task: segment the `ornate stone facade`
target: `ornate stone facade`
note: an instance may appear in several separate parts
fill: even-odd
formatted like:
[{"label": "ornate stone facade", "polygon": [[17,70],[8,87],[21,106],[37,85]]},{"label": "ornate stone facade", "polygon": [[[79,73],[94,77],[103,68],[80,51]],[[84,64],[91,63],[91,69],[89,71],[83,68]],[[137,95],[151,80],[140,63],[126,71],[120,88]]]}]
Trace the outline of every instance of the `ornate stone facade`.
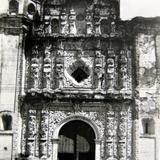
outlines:
[{"label": "ornate stone facade", "polygon": [[[0,140],[6,141],[0,148],[0,159],[51,160],[59,160],[63,159],[78,160],[145,160],[159,160],[160,133],[159,107],[160,101],[159,97],[160,53],[160,22],[159,18],[135,18],[130,21],[122,21],[119,16],[120,0],[28,0],[24,1],[12,0],[9,3],[9,13],[0,16],[0,49],[1,53],[0,60],[1,77],[0,90]],[[149,150],[146,146],[151,146]],[[6,89],[5,87],[12,86]]]}]

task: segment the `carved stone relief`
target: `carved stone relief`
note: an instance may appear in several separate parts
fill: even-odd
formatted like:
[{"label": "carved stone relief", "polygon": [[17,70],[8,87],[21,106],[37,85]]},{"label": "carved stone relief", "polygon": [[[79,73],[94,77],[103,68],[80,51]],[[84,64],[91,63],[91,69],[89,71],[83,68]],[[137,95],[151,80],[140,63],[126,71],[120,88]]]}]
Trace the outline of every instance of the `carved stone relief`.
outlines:
[{"label": "carved stone relief", "polygon": [[35,141],[36,129],[35,131],[36,127],[36,110],[29,110],[29,114],[28,112],[29,117],[28,121],[28,125],[27,128],[28,126],[27,138],[26,136],[27,140],[27,149],[26,153],[30,156],[28,157],[34,157],[35,152],[34,147],[35,149]]},{"label": "carved stone relief", "polygon": [[77,32],[75,20],[76,20],[76,14],[74,10],[75,9],[71,9],[69,15],[69,33],[75,35]]},{"label": "carved stone relief", "polygon": [[132,72],[131,65],[132,67],[131,57],[132,51],[127,48],[119,50],[113,49],[112,46],[106,52],[105,47],[102,51],[102,44],[100,40],[95,43],[98,49],[94,50],[92,44],[82,40],[81,41],[73,43],[73,41],[61,41],[53,43],[46,41],[44,47],[36,46],[36,44],[33,48],[31,57],[27,59],[27,65],[28,70],[26,72],[27,81],[27,86],[30,92],[36,94],[34,92],[47,94],[47,92],[51,94],[55,90],[62,89],[66,90],[69,88],[83,90],[90,89],[94,89],[96,93],[102,92],[103,94],[107,92],[108,94],[113,93],[127,94],[130,95],[132,94]]},{"label": "carved stone relief", "polygon": [[105,80],[104,78],[105,78],[104,61],[105,58],[104,57],[101,53],[101,51],[96,51],[95,56],[95,73],[97,77],[97,88],[95,89],[99,90],[103,89]]},{"label": "carved stone relief", "polygon": [[127,70],[128,72],[127,67],[127,61],[128,63],[127,58],[126,51],[125,50],[121,50],[120,53],[120,60],[119,58],[120,66],[120,72],[119,70],[121,85],[122,89],[126,89],[127,87],[127,79],[128,77]]},{"label": "carved stone relief", "polygon": [[115,71],[116,73],[115,66],[115,51],[113,49],[109,49],[108,52],[108,56],[106,60],[106,71],[107,69],[106,73],[107,75],[105,76],[107,76],[106,80],[106,84],[108,91],[109,92],[113,92],[115,87],[115,81],[116,83],[115,78]]},{"label": "carved stone relief", "polygon": [[45,84],[44,88],[50,89],[51,87],[51,77],[52,79],[51,74],[52,70],[51,61],[51,52],[50,54],[51,50],[51,45],[50,45],[46,47],[45,51],[44,55],[45,53],[44,63],[43,68],[44,78]]},{"label": "carved stone relief", "polygon": [[[119,107],[117,111],[117,106],[111,106],[108,104],[105,112],[93,111],[84,112],[82,108],[75,111],[54,111],[47,108],[44,110],[33,110],[29,109],[28,115],[24,114],[23,121],[22,149],[24,153],[28,153],[32,157],[39,157],[47,159],[52,156],[52,140],[53,134],[58,124],[59,124],[68,117],[75,116],[77,115],[81,117],[85,117],[91,120],[97,127],[99,132],[101,143],[101,151],[100,151],[102,159],[107,159],[107,160],[116,158],[121,159],[131,159],[132,135],[132,114],[129,106],[124,106],[121,110]],[[39,124],[39,128],[35,127]],[[30,129],[26,131],[26,127]],[[26,149],[27,146],[27,151]]]},{"label": "carved stone relief", "polygon": [[86,28],[87,32],[86,30],[87,34],[93,34],[93,26],[92,19],[92,15],[91,11],[87,10],[86,13]]},{"label": "carved stone relief", "polygon": [[[94,57],[90,57],[85,55],[84,51],[80,50],[76,51],[68,51],[66,56],[64,58],[64,87],[68,88],[69,87],[75,87],[80,88],[78,87],[85,88],[90,88],[92,87],[93,65],[93,61]],[[73,75],[75,72],[76,74],[76,69],[78,72],[78,69],[80,69],[82,73],[87,74],[84,79],[80,80],[80,81],[75,79]],[[74,73],[72,75],[68,72],[70,72],[71,69],[73,71],[70,73]],[[77,76],[81,76],[80,77],[83,75],[78,75],[79,73],[77,72]]]},{"label": "carved stone relief", "polygon": [[66,10],[62,10],[60,18],[61,18],[61,33],[64,34],[68,34],[69,32],[69,26],[67,18],[68,19],[66,12]]}]

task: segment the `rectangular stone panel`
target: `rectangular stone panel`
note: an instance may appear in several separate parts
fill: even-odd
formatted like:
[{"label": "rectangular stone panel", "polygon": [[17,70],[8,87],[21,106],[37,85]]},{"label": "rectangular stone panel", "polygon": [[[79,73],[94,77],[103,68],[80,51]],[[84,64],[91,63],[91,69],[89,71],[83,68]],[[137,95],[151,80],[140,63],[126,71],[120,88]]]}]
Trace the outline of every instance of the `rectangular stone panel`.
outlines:
[{"label": "rectangular stone panel", "polygon": [[0,135],[0,160],[11,160],[12,148],[12,135]]},{"label": "rectangular stone panel", "polygon": [[140,151],[139,149],[140,156],[140,160],[155,160],[156,155],[155,154],[156,147],[155,146],[155,138],[141,138],[140,141],[140,147],[139,145]]}]

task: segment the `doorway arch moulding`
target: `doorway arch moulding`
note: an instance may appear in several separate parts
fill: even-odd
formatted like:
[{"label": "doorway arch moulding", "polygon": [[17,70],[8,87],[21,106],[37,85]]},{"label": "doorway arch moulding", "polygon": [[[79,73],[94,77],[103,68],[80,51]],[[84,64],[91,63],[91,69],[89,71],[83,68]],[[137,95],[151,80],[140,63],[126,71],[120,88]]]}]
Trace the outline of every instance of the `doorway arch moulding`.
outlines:
[{"label": "doorway arch moulding", "polygon": [[58,124],[56,127],[54,132],[53,133],[52,142],[53,146],[53,150],[52,154],[53,153],[52,157],[54,157],[51,159],[58,160],[58,149],[59,137],[59,133],[62,127],[69,122],[78,120],[84,122],[90,126],[93,130],[95,134],[96,139],[95,140],[95,160],[100,160],[100,143],[101,141],[100,134],[96,125],[93,121],[88,118],[87,118],[83,116],[77,115],[73,115],[75,116],[70,116],[64,119],[59,123]]}]

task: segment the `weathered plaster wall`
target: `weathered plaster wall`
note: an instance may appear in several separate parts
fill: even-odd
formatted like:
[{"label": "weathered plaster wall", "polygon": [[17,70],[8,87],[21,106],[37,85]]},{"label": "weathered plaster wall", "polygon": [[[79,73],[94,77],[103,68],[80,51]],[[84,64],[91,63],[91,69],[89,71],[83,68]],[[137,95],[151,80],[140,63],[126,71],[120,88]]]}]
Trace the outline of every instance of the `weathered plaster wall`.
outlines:
[{"label": "weathered plaster wall", "polygon": [[[21,40],[19,35],[10,35],[2,34],[1,32],[0,37],[0,137],[1,141],[0,148],[0,159],[11,159],[13,153],[14,155],[16,150],[16,153],[18,149],[15,147],[18,147],[17,143],[18,141],[18,136],[15,134],[18,134],[18,130],[17,130],[19,122],[18,116],[17,101],[17,90],[18,84],[17,86],[18,67],[19,59],[18,59],[20,43]],[[5,122],[8,120],[3,120],[3,115],[12,117],[10,122]],[[8,129],[9,124],[7,123],[10,123],[11,127],[9,128]]]},{"label": "weathered plaster wall", "polygon": [[0,81],[1,81],[0,85],[1,89],[0,98],[0,109],[1,111],[5,110],[14,111],[14,101],[15,97],[16,81],[17,63],[18,50],[19,38],[18,36],[10,36],[2,34],[0,36],[1,37],[0,41],[1,57],[1,77]]},{"label": "weathered plaster wall", "polygon": [[156,41],[155,35],[147,34],[140,34],[137,36],[136,53],[137,51],[136,57],[137,55],[137,71],[138,87],[136,88],[137,94],[137,98],[136,100],[138,107],[137,109],[139,113],[139,140],[138,138],[139,144],[139,159],[142,160],[152,160],[159,159],[159,154],[158,150],[160,143],[159,145],[159,140],[160,136],[158,135],[160,126],[159,123],[159,91],[158,92],[159,88],[158,76],[159,72],[158,68],[158,63],[159,52],[160,54],[158,47],[156,49],[156,44],[160,42]]}]

